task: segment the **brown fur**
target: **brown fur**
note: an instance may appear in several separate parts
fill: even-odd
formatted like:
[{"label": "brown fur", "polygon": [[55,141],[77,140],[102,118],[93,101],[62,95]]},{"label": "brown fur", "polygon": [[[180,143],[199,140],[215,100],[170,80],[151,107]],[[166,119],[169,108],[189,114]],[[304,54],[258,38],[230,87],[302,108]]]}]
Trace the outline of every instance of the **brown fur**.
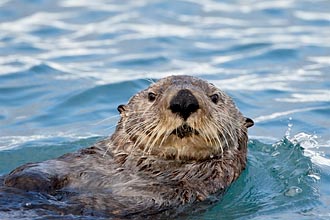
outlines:
[{"label": "brown fur", "polygon": [[[5,179],[5,185],[26,190],[43,192],[54,196],[60,201],[66,201],[68,207],[56,210],[63,214],[75,214],[84,215],[93,214],[120,217],[137,216],[146,216],[158,213],[167,216],[176,214],[185,207],[194,203],[208,199],[211,195],[222,193],[240,174],[246,165],[247,139],[247,128],[253,125],[252,120],[243,117],[233,102],[231,98],[211,84],[200,79],[189,76],[170,76],[159,81],[132,97],[127,104],[118,107],[121,117],[114,134],[109,138],[97,143],[93,146],[75,153],[70,153],[56,159],[43,162],[23,165],[10,173]],[[169,101],[182,89],[188,89],[197,99],[200,107],[197,111],[192,113],[186,121],[169,109]],[[211,98],[215,93],[218,100],[215,104]]]}]

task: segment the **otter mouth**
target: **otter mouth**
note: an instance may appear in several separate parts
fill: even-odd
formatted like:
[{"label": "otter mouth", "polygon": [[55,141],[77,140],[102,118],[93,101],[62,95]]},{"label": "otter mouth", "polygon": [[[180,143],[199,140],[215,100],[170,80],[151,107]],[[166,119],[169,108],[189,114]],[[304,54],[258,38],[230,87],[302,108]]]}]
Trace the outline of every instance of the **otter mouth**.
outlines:
[{"label": "otter mouth", "polygon": [[199,132],[193,128],[186,124],[184,124],[182,125],[177,128],[173,130],[171,134],[175,135],[182,139],[182,138],[187,137],[188,137],[194,134],[197,135],[199,134]]}]

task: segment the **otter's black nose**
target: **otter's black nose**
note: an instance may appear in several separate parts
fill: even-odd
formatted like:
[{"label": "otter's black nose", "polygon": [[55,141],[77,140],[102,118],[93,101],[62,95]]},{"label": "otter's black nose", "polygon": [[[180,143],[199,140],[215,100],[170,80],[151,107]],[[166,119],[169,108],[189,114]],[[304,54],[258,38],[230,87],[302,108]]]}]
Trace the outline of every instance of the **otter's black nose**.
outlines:
[{"label": "otter's black nose", "polygon": [[194,95],[187,89],[183,89],[179,91],[175,97],[174,96],[170,102],[170,108],[172,112],[177,114],[180,115],[185,121],[191,114],[191,113],[195,112],[199,109],[199,105],[198,101]]}]

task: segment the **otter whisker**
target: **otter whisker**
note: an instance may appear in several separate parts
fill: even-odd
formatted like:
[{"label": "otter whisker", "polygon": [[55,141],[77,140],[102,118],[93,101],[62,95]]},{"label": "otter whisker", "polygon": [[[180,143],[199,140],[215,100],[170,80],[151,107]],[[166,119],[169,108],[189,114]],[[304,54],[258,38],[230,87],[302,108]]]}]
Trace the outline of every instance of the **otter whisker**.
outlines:
[{"label": "otter whisker", "polygon": [[[144,125],[148,123],[146,122],[144,122],[138,125],[140,125],[139,127],[136,123],[135,125],[130,127],[126,129],[126,135],[124,135],[124,137],[119,140],[120,142],[121,143],[125,143],[130,140],[132,136],[136,136],[136,133],[140,131],[141,130],[141,126],[146,126]],[[114,141],[117,141],[117,138],[115,138]],[[120,144],[122,145],[124,144]]]},{"label": "otter whisker", "polygon": [[[143,132],[141,133],[145,135],[141,135],[141,137],[140,141],[137,141],[136,144],[138,145],[142,143],[145,139],[149,139],[149,135],[150,137],[157,126],[157,123],[154,121],[149,121],[151,122],[145,124],[147,124],[141,131],[141,126],[139,126],[140,130],[138,131]],[[143,136],[143,140],[142,138]]]},{"label": "otter whisker", "polygon": [[233,128],[229,123],[230,129],[226,128],[228,127],[222,126],[221,125],[220,130],[224,130],[226,133],[227,134],[228,134],[231,139],[233,143],[231,144],[235,144],[236,141],[233,136],[235,135],[231,132],[235,130],[235,128]]},{"label": "otter whisker", "polygon": [[205,140],[208,145],[211,145],[212,144],[211,137],[209,135],[208,128],[205,124],[204,122],[199,123],[202,125],[200,130],[199,132]]},{"label": "otter whisker", "polygon": [[152,84],[150,85],[155,84],[155,81],[151,78],[146,78],[148,79],[144,79],[148,82]]},{"label": "otter whisker", "polygon": [[[148,140],[147,142],[148,144],[149,138],[150,140],[149,135],[153,133],[153,131],[157,125],[154,124],[156,123],[152,123],[148,124],[142,131],[140,126],[139,128],[138,126],[137,131],[139,131],[140,132],[138,136],[137,135],[137,139],[134,144],[133,149],[137,149],[135,148],[144,142],[146,141],[144,140]],[[147,146],[147,144],[146,143],[143,151],[145,151],[145,149]]]},{"label": "otter whisker", "polygon": [[150,143],[148,151],[149,154],[152,152],[157,142],[159,142],[160,137],[162,136],[164,131],[162,130],[164,129],[159,129],[158,132],[155,132],[156,136],[155,134],[155,137],[153,137],[154,140]]},{"label": "otter whisker", "polygon": [[[214,125],[216,125],[218,130],[221,131],[223,131],[224,130],[229,136],[232,140],[234,142],[236,141],[233,138],[233,134],[229,131],[232,131],[236,129],[232,127],[232,124],[227,122],[227,119],[223,118],[220,119],[224,121],[219,121]],[[227,126],[230,126],[230,129],[227,129]],[[229,144],[228,145],[229,147]]]},{"label": "otter whisker", "polygon": [[99,121],[95,123],[92,123],[92,125],[98,125],[105,122],[110,120],[114,118],[120,118],[120,115],[115,115],[108,117]]},{"label": "otter whisker", "polygon": [[[209,131],[210,131],[214,141],[215,141],[215,146],[217,142],[219,146],[221,151],[221,155],[223,155],[224,148],[223,148],[221,140],[220,140],[218,135],[218,131],[219,130],[215,129],[216,127],[214,123],[210,120],[208,124]],[[212,126],[213,128],[211,128],[211,126],[212,124],[214,126]]]},{"label": "otter whisker", "polygon": [[207,141],[207,142],[210,146],[214,145],[212,135],[211,137],[210,127],[204,123],[204,124],[203,128],[205,132],[203,132],[205,137],[206,137]]},{"label": "otter whisker", "polygon": [[163,147],[163,144],[166,139],[171,135],[171,132],[165,132],[165,134],[164,134],[162,139],[159,145],[160,148]]},{"label": "otter whisker", "polygon": [[102,157],[105,157],[108,152],[109,151],[112,144],[112,142],[109,142],[105,145],[107,146],[106,149],[103,154]]},{"label": "otter whisker", "polygon": [[226,123],[241,127],[243,125],[239,122],[237,122],[237,118],[235,118],[231,116],[225,114],[219,111],[218,113],[217,111],[218,118],[224,120],[225,120]]},{"label": "otter whisker", "polygon": [[159,125],[160,124],[157,124],[155,129],[154,130],[151,134],[149,138],[147,144],[146,142],[146,146],[145,153],[146,151],[149,155],[151,153],[154,145],[157,140],[156,136],[157,137],[161,132],[161,129]]}]

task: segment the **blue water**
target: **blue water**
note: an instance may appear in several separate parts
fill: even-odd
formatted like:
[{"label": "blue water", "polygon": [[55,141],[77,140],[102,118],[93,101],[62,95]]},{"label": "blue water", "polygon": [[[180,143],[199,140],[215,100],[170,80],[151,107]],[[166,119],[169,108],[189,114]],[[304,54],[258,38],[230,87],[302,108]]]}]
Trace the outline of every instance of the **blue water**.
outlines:
[{"label": "blue water", "polygon": [[[231,95],[244,115],[253,118],[256,123],[250,130],[248,168],[219,202],[202,212],[195,211],[187,219],[330,219],[330,19],[330,2],[326,0],[237,1],[191,0],[172,1],[158,0],[153,1],[59,0],[0,0],[0,174],[4,174],[23,163],[53,158],[89,145],[111,134],[118,119],[117,106],[127,101],[131,95],[148,86],[151,80],[174,74],[194,75],[210,81]],[[3,213],[1,218],[13,217]]]}]

